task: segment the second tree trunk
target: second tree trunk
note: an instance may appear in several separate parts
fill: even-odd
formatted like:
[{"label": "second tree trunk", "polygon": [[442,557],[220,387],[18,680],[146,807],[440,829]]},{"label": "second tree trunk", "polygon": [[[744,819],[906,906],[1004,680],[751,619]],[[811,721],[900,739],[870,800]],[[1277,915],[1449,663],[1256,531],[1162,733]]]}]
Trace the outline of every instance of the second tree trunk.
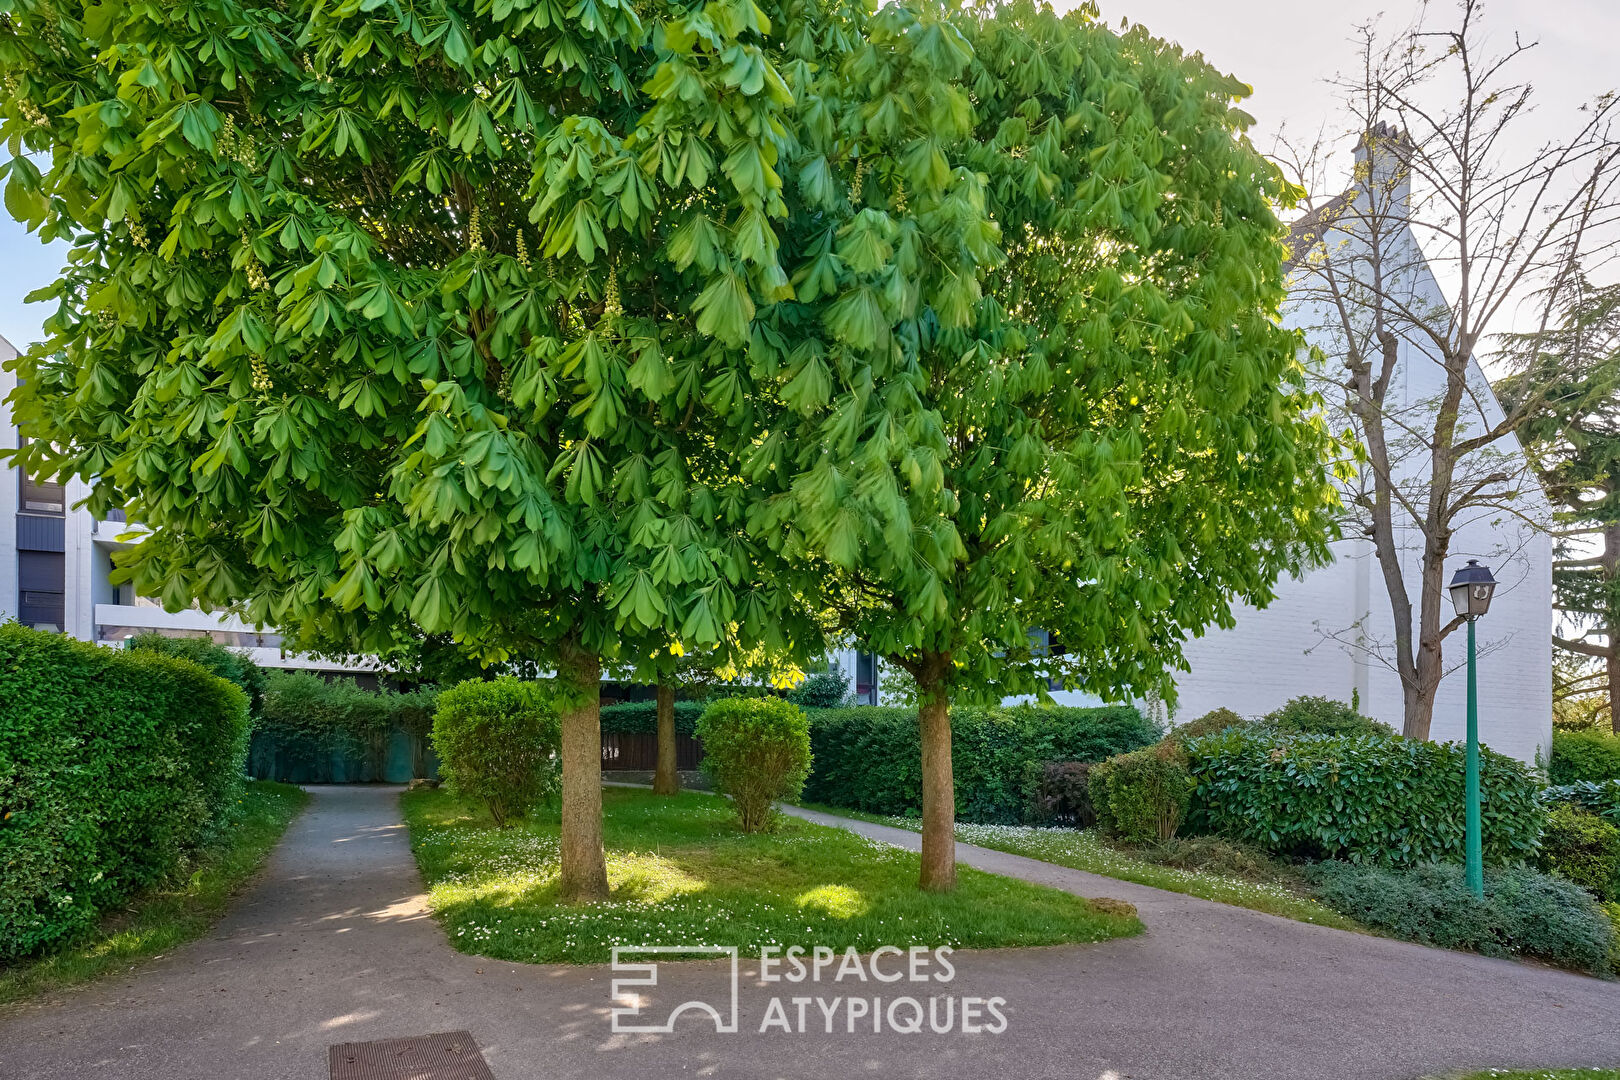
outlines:
[{"label": "second tree trunk", "polygon": [[597,655],[577,649],[565,649],[560,657],[559,676],[566,685],[569,702],[561,718],[562,801],[560,834],[561,894],[565,902],[584,902],[608,898],[602,828],[601,748],[599,704],[600,661]]},{"label": "second tree trunk", "polygon": [[675,795],[680,788],[677,760],[674,706],[674,686],[660,682],[656,688],[656,722],[657,756],[653,787],[654,793],[662,795]]},{"label": "second tree trunk", "polygon": [[948,690],[945,677],[949,662],[948,656],[929,654],[924,658],[918,683],[920,693],[919,722],[921,748],[922,818],[920,887],[927,891],[945,892],[953,890],[956,883],[956,862],[954,852],[954,786]]}]

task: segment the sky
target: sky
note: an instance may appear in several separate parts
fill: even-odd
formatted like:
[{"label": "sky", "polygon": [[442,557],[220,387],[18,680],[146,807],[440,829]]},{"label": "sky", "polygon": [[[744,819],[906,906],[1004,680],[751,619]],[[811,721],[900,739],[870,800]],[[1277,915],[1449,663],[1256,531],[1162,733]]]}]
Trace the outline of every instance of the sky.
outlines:
[{"label": "sky", "polygon": [[[1251,134],[1260,150],[1270,151],[1280,130],[1309,141],[1321,130],[1336,137],[1348,129],[1328,79],[1356,63],[1355,27],[1380,16],[1391,31],[1410,23],[1419,8],[1412,0],[1390,0],[1385,5],[1324,0],[1101,0],[1103,14],[1113,26],[1126,18],[1205,57],[1215,66],[1254,87],[1254,96],[1245,107],[1258,121]],[[1544,124],[1549,135],[1567,130],[1580,104],[1607,90],[1620,88],[1620,4],[1612,0],[1495,0],[1486,7],[1486,28],[1499,42],[1509,43],[1514,33],[1539,45],[1518,63],[1518,75],[1538,88],[1538,126]],[[24,305],[24,294],[53,280],[64,259],[64,246],[45,247],[7,216],[0,213],[0,333],[21,349],[39,339],[46,305]],[[1430,6],[1430,23],[1446,21],[1452,8],[1443,0]]]}]

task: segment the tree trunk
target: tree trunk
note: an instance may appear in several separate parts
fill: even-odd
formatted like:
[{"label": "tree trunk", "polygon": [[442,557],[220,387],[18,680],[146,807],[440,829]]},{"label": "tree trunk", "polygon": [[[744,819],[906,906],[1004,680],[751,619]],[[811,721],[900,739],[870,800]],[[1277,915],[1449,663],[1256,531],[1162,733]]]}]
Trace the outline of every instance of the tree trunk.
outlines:
[{"label": "tree trunk", "polygon": [[922,788],[922,821],[920,889],[944,893],[954,890],[956,883],[956,866],[954,842],[954,785],[948,691],[946,677],[950,662],[949,654],[925,653],[918,671]]},{"label": "tree trunk", "polygon": [[674,686],[661,682],[656,685],[657,757],[656,768],[652,786],[655,794],[673,795],[679,792],[680,784],[677,768],[676,738],[674,708]]},{"label": "tree trunk", "polygon": [[565,646],[559,657],[559,676],[571,693],[568,709],[561,718],[562,801],[560,847],[562,899],[570,904],[608,898],[608,889],[602,833],[601,746],[599,706],[600,657],[575,646]]}]

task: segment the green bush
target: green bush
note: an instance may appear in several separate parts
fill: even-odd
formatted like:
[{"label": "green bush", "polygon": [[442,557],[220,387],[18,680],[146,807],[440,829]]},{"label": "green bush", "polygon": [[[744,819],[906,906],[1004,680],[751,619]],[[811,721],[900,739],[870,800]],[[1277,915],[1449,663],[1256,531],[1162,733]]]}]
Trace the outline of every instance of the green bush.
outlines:
[{"label": "green bush", "polygon": [[1595,814],[1566,803],[1559,803],[1550,809],[1542,837],[1539,857],[1541,868],[1586,888],[1601,900],[1620,900],[1620,827]]},{"label": "green bush", "polygon": [[9,623],[0,625],[0,961],[34,952],[85,930],[105,909],[184,870],[189,858],[225,826],[240,794],[249,723],[245,693],[190,661],[145,650],[113,650]]},{"label": "green bush", "polygon": [[131,649],[151,651],[192,661],[217,676],[237,685],[248,697],[250,716],[256,720],[261,714],[263,697],[266,690],[267,672],[244,653],[218,644],[208,637],[169,637],[153,631],[132,635],[126,646]]},{"label": "green bush", "polygon": [[1452,864],[1420,864],[1399,870],[1332,861],[1313,866],[1306,872],[1322,902],[1365,925],[1406,940],[1442,947],[1469,949],[1491,956],[1525,956],[1600,975],[1609,973],[1615,929],[1591,896],[1575,884],[1521,867],[1486,874],[1484,899],[1476,898],[1466,885],[1463,868]]},{"label": "green bush", "polygon": [[802,682],[787,693],[787,700],[802,707],[833,708],[844,705],[849,697],[849,679],[841,668],[833,667],[829,671],[810,673]]},{"label": "green bush", "polygon": [[1168,739],[1156,745],[1108,759],[1092,767],[1089,777],[1090,796],[1099,827],[1128,843],[1146,843],[1171,840],[1184,820],[1195,784],[1187,768],[1187,757],[1178,743]]},{"label": "green bush", "polygon": [[1195,738],[1249,725],[1251,722],[1231,710],[1224,708],[1217,708],[1184,724],[1177,725],[1169,731],[1167,738],[1183,743]]},{"label": "green bush", "polygon": [[1609,955],[1608,964],[1610,974],[1620,973],[1620,900],[1600,903],[1600,908],[1610,922],[1613,934],[1612,942]]},{"label": "green bush", "polygon": [[[656,734],[656,700],[650,700],[618,703],[600,708],[601,728],[603,734]],[[695,734],[696,724],[704,709],[704,704],[700,702],[678,700],[673,703],[676,734],[689,735]]]},{"label": "green bush", "polygon": [[1320,696],[1302,696],[1292,699],[1264,717],[1265,723],[1280,731],[1293,733],[1327,735],[1395,735],[1394,731],[1390,726],[1363,715],[1351,705]]},{"label": "green bush", "polygon": [[551,685],[507,676],[490,681],[468,680],[438,694],[431,738],[440,760],[441,776],[453,794],[485,803],[497,827],[503,827],[555,792],[560,778],[560,718]]},{"label": "green bush", "polygon": [[1620,779],[1620,736],[1597,729],[1578,731],[1553,731],[1552,748],[1548,769],[1549,780],[1557,786],[1583,781],[1601,782]]},{"label": "green bush", "polygon": [[[1238,729],[1188,742],[1189,767],[1197,783],[1189,824],[1190,831],[1218,834],[1249,842],[1276,853],[1396,865],[1463,859],[1464,842],[1464,749],[1459,745],[1381,736],[1294,735],[1262,729]],[[1484,854],[1488,863],[1502,866],[1534,858],[1542,821],[1535,779],[1521,762],[1485,749],[1481,761]]]},{"label": "green bush", "polygon": [[735,697],[719,699],[709,704],[698,721],[697,734],[706,752],[701,766],[718,791],[730,799],[743,831],[757,832],[770,827],[775,800],[798,798],[812,761],[808,719],[798,706],[776,697]]},{"label": "green bush", "polygon": [[1596,814],[1616,825],[1620,825],[1620,779],[1602,782],[1584,781],[1549,787],[1542,791],[1543,801],[1549,804],[1568,803]]},{"label": "green bush", "polygon": [[[953,763],[958,821],[988,824],[1018,824],[1023,821],[1030,796],[1030,765],[1053,761],[1098,761],[1154,743],[1162,734],[1132,706],[1089,708],[1024,705],[992,708],[956,707],[951,712]],[[805,786],[806,799],[873,813],[916,816],[921,808],[920,744],[917,713],[911,708],[853,706],[838,709],[808,710],[816,766]]]},{"label": "green bush", "polygon": [[1096,763],[1089,762],[1062,761],[1058,762],[1026,762],[1026,824],[1043,825],[1059,822],[1077,828],[1089,828],[1096,823],[1096,813],[1091,801],[1089,787],[1089,773]]}]

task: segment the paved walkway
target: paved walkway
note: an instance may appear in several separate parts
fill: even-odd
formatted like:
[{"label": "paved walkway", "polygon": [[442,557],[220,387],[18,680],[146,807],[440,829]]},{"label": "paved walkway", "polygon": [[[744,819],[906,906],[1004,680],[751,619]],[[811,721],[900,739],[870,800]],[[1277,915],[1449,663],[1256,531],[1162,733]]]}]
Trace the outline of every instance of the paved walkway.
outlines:
[{"label": "paved walkway", "polygon": [[[900,995],[887,985],[763,986],[743,971],[740,1033],[722,1035],[689,1018],[672,1034],[612,1035],[608,969],[513,965],[456,954],[427,914],[392,787],[322,787],[273,856],[264,876],[212,934],[125,977],[0,1014],[0,1078],[323,1079],[328,1044],[466,1029],[477,1036],[497,1077],[660,1080],[674,1076],[843,1079],[847,1077],[1186,1080],[1409,1078],[1450,1068],[1620,1063],[1620,986],[1544,969],[1341,933],[971,847],[958,848],[963,862],[1094,896],[1118,897],[1136,903],[1149,930],[1141,937],[1089,946],[956,954],[957,978],[936,992],[1007,999],[1004,1034],[873,1034],[863,1021],[847,1033],[842,1014],[831,1035],[811,1004],[808,1033],[757,1032],[771,996]],[[686,993],[725,994],[728,968],[704,962],[665,972]],[[914,833],[799,812],[886,841],[915,847]]]}]

